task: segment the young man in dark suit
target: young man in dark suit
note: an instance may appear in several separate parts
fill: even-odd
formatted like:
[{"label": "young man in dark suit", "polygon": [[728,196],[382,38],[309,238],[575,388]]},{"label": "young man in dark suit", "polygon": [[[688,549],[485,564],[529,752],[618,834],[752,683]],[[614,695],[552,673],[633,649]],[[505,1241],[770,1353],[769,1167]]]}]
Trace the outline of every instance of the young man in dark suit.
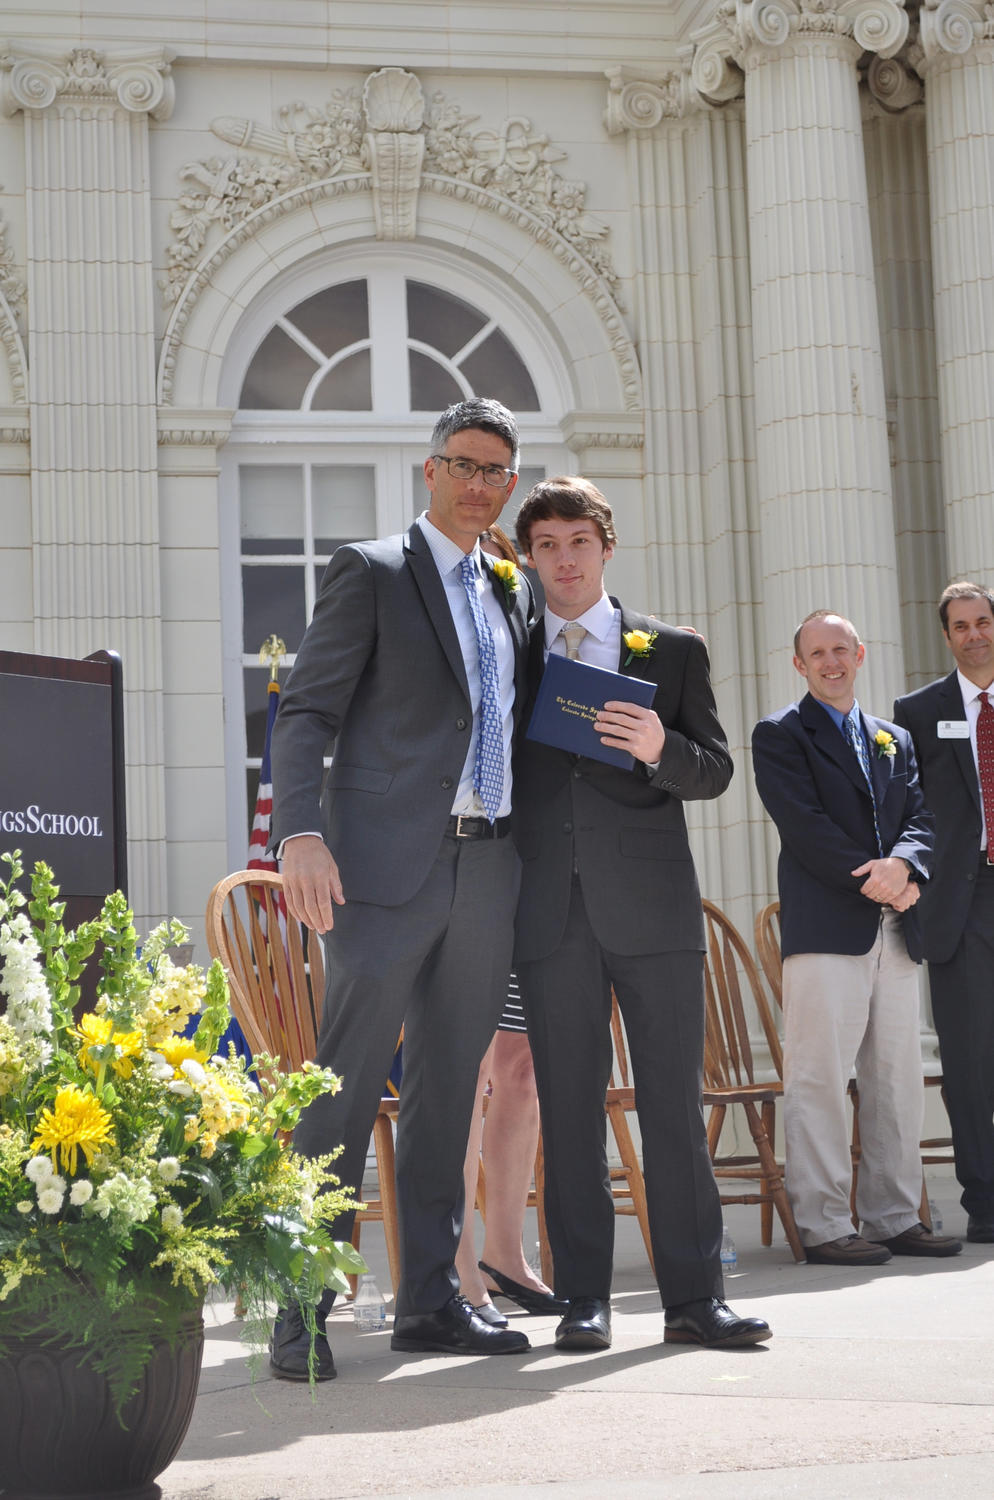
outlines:
[{"label": "young man in dark suit", "polygon": [[[517,1352],[530,1346],[523,1333],[485,1323],[460,1292],[454,1261],[463,1215],[462,1170],[480,1060],[494,1032],[506,993],[520,865],[510,834],[510,752],[516,705],[523,687],[531,591],[520,573],[502,581],[478,546],[479,535],[497,518],[516,482],[519,437],[513,416],[496,401],[475,398],[448,409],[436,424],[424,470],[430,505],[405,535],[338,548],[328,566],[314,612],[283,694],[272,740],[274,795],[273,842],[280,847],[288,912],[325,936],[327,990],[316,1060],[344,1079],[340,1094],[323,1096],[305,1111],[294,1134],[296,1147],[313,1156],[343,1145],[336,1173],[358,1195],[370,1134],[403,1022],[406,1033],[396,1163],[402,1262],[392,1348],[477,1354]],[[306,1379],[309,1340],[300,1308],[283,1309],[274,1330],[270,1364],[281,1378]],[[319,1378],[334,1378],[334,1362],[323,1333],[318,1341]],[[335,752],[325,787],[323,756]]]},{"label": "young man in dark suit", "polygon": [[595,726],[605,745],[632,753],[634,766],[624,769],[520,737],[515,759],[514,831],[524,866],[514,951],[540,1097],[545,1158],[546,1211],[557,1295],[570,1303],[554,1337],[562,1350],[606,1348],[611,1342],[610,1307],[615,1213],[608,1176],[604,1098],[612,1060],[610,1025],[612,984],[625,1021],[635,1079],[655,1268],[665,1310],[665,1340],[729,1348],[770,1338],[765,1321],[737,1316],[725,1305],[720,1261],[721,1209],[708,1151],[701,1105],[704,1028],[703,917],[682,802],[721,795],[733,768],[715,708],[703,640],[625,608],[603,591],[603,571],[617,541],[611,509],[598,489],[585,479],[559,477],[534,486],[517,517],[517,538],[545,591],[546,612],[533,628],[528,676],[533,697],[550,651],[648,680],[657,686],[650,708],[610,699]]},{"label": "young man in dark suit", "polygon": [[[779,883],[783,963],[785,1183],[809,1263],[861,1266],[883,1264],[894,1254],[945,1256],[961,1250],[960,1241],[933,1235],[919,1221],[922,1175],[919,1145],[923,1107],[917,971],[920,947],[914,908],[929,873],[933,842],[932,819],[925,809],[912,747],[906,731],[862,712],[855,698],[855,678],[866,654],[852,623],[824,609],[807,616],[794,635],[794,666],[809,685],[805,697],[756,724],[751,747],[757,790],[780,835]],[[854,1066],[860,1097],[861,1158],[855,1203],[863,1234],[855,1234],[850,1216],[851,1163],[845,1089]]]},{"label": "young man in dark suit", "polygon": [[924,956],[928,963],[932,1007],[939,1043],[962,1204],[968,1215],[967,1240],[994,1244],[994,828],[994,590],[965,580],[950,585],[939,600],[940,621],[956,665],[952,674],[895,701],[894,719],[912,734],[926,802],[936,819],[935,866],[919,906]]}]

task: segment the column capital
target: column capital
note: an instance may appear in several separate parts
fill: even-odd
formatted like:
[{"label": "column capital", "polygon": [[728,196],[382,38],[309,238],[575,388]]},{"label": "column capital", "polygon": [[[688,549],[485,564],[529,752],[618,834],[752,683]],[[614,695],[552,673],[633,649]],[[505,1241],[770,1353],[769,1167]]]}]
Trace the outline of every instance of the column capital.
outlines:
[{"label": "column capital", "polygon": [[691,55],[695,49],[687,48],[678,69],[657,73],[626,65],[615,66],[606,70],[609,90],[603,118],[609,136],[632,131],[651,131],[665,122],[684,119],[707,105],[694,86],[691,74]]},{"label": "column capital", "polygon": [[[766,58],[802,47],[843,48],[843,54],[855,61],[867,50],[887,59],[899,51],[908,37],[909,19],[903,0],[723,0],[710,24],[691,36],[695,43],[694,82],[709,98],[732,98],[733,65],[745,69]],[[715,84],[721,92],[712,92]]]},{"label": "column capital", "polygon": [[866,79],[869,98],[885,112],[895,114],[921,102],[924,91],[918,68],[918,56],[921,48],[915,43],[904,51],[901,56],[890,58],[874,57],[869,66]]},{"label": "column capital", "polygon": [[919,16],[919,31],[921,54],[918,69],[923,75],[938,65],[948,65],[964,58],[986,44],[985,52],[994,53],[994,4],[980,0],[922,0]]},{"label": "column capital", "polygon": [[80,46],[67,52],[36,45],[28,47],[15,44],[0,44],[0,107],[7,116],[21,111],[41,111],[61,103],[112,103],[133,114],[148,114],[158,120],[168,119],[174,106],[175,89],[171,73],[172,52],[165,48],[133,48],[105,51]]}]

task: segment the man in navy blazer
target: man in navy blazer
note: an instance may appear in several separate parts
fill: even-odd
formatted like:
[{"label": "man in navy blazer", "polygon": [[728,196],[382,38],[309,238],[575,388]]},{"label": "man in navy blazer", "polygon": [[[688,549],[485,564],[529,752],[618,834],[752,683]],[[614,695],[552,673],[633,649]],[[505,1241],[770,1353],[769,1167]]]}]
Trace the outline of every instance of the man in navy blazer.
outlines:
[{"label": "man in navy blazer", "polygon": [[933,1015],[939,1040],[945,1094],[951,1122],[957,1175],[962,1189],[961,1202],[968,1215],[967,1240],[994,1244],[994,836],[981,793],[982,715],[985,695],[994,708],[994,589],[962,580],[945,589],[939,603],[940,620],[957,668],[947,676],[895,701],[894,718],[911,733],[920,767],[924,796],[936,820],[935,868],[920,907],[924,952],[928,966]]},{"label": "man in navy blazer", "polygon": [[703,639],[627,609],[604,592],[603,571],[617,541],[611,508],[597,487],[582,477],[557,477],[535,485],[517,515],[517,539],[545,589],[546,613],[533,627],[529,669],[530,695],[535,694],[551,653],[650,681],[656,690],[649,708],[629,701],[623,687],[606,704],[595,725],[604,745],[635,757],[628,769],[522,737],[515,755],[514,835],[522,858],[522,886],[516,922],[515,958],[538,1084],[545,1154],[545,1204],[557,1295],[570,1305],[555,1334],[557,1348],[582,1351],[611,1344],[610,1306],[615,1218],[606,1155],[605,1091],[612,1063],[611,992],[614,986],[628,1036],[643,1149],[648,1213],[656,1276],[665,1310],[664,1340],[726,1348],[752,1345],[771,1337],[765,1320],[737,1315],[725,1304],[720,1257],[722,1218],[701,1108],[704,1033],[703,916],[683,803],[720,796],[732,776],[732,762],[717,714]]},{"label": "man in navy blazer", "polygon": [[[284,691],[273,734],[273,842],[279,845],[289,914],[325,936],[327,987],[316,1060],[343,1076],[342,1091],[316,1100],[303,1114],[295,1132],[296,1147],[311,1156],[343,1147],[336,1171],[344,1185],[358,1191],[372,1127],[402,1026],[405,1034],[396,1164],[402,1265],[392,1345],[393,1349],[481,1354],[527,1350],[524,1334],[486,1323],[460,1293],[454,1261],[463,1215],[463,1164],[480,1061],[494,1032],[506,994],[520,865],[510,834],[510,750],[525,664],[531,592],[521,573],[504,583],[478,545],[479,535],[496,519],[516,483],[519,437],[513,415],[495,401],[476,397],[448,409],[436,424],[424,470],[430,505],[404,535],[339,547],[327,568],[317,605]],[[309,1341],[300,1308],[283,1309],[274,1330],[270,1365],[280,1378],[306,1379]],[[317,1348],[318,1378],[334,1378],[334,1363],[322,1331]],[[323,759],[331,747],[335,756],[326,776]]]},{"label": "man in navy blazer", "polygon": [[[935,1236],[919,1222],[922,1175],[919,1145],[923,1106],[917,971],[921,950],[915,907],[933,855],[933,820],[925,808],[910,738],[901,728],[862,712],[855,698],[855,679],[866,653],[850,620],[821,609],[805,618],[794,636],[794,666],[809,684],[805,697],[756,724],[751,747],[757,789],[780,834],[779,885],[783,955],[785,1183],[809,1263],[880,1265],[896,1254],[951,1255],[962,1248],[959,1240]],[[855,1205],[863,1233],[854,1233],[850,1212],[851,1166],[845,1088],[854,1067],[860,1098],[861,1158]]]}]

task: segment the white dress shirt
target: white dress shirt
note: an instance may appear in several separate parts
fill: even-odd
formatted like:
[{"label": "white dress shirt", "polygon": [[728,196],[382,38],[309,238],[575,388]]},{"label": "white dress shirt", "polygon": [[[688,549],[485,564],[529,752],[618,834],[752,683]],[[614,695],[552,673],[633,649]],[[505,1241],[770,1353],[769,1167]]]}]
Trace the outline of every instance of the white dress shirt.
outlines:
[{"label": "white dress shirt", "polygon": [[587,632],[587,636],[580,642],[579,659],[591,665],[618,672],[621,653],[621,611],[613,606],[606,593],[602,593],[598,601],[580,616],[566,618],[560,617],[546,607],[544,618],[545,626],[545,652],[566,656],[566,643],[560,632],[565,625],[572,623],[580,624]]},{"label": "white dress shirt", "polygon": [[[481,694],[477,637],[459,567],[467,553],[431,522],[425,511],[415,520],[426,539],[441,578],[458,638],[468,681],[473,717],[472,733],[453,806],[452,813],[486,816],[481,800],[473,788],[473,781],[479,732],[479,713]],[[508,816],[511,804],[511,754],[515,689],[515,663],[513,638],[507,617],[488,575],[484,571],[478,542],[468,556],[473,560],[478,594],[493,637],[497,661],[502,718],[504,761],[502,798],[498,816]]]}]

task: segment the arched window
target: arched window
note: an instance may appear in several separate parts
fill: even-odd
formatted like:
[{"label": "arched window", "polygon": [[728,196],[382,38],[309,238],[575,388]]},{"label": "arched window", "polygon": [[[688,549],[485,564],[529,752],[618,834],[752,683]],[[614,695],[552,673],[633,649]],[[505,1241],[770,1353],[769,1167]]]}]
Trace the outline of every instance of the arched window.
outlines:
[{"label": "arched window", "polygon": [[223,462],[225,514],[227,760],[245,767],[245,778],[229,791],[230,858],[243,860],[264,740],[268,673],[257,656],[262,642],[274,632],[287,643],[287,671],[306,628],[327,562],[341,543],[402,531],[427,503],[422,467],[433,420],[445,406],[478,393],[502,400],[521,419],[524,458],[516,491],[500,520],[511,535],[516,508],[532,483],[570,464],[558,434],[563,382],[552,367],[533,319],[505,298],[495,311],[493,291],[458,271],[372,252],[368,267],[334,279],[313,270],[282,287],[283,312],[275,293],[267,308],[256,309],[233,341],[225,378],[237,413]]}]

